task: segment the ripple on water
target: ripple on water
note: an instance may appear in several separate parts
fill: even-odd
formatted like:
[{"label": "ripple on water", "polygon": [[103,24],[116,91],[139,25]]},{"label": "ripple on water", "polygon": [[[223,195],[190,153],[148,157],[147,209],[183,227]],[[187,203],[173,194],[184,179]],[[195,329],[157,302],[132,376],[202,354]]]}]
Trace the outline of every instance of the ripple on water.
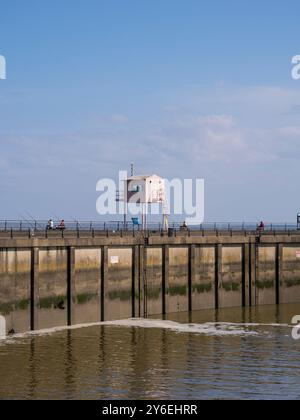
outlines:
[{"label": "ripple on water", "polygon": [[299,398],[300,382],[298,373],[299,347],[300,343],[292,340],[290,336],[291,329],[288,318],[276,323],[264,318],[258,317],[251,322],[241,322],[244,317],[236,318],[236,311],[234,317],[236,322],[232,322],[232,317],[226,315],[217,322],[202,322],[201,315],[193,314],[192,320],[148,320],[140,319],[109,322],[71,328],[60,328],[33,333],[17,335],[0,341],[0,398],[19,398],[88,399],[111,398],[137,399],[141,398],[172,399],[222,399]]}]

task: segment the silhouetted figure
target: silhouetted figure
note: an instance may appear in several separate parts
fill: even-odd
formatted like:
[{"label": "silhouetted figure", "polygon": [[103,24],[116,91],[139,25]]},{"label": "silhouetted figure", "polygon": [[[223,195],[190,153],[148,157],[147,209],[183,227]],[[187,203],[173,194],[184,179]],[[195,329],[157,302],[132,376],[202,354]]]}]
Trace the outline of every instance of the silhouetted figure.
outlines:
[{"label": "silhouetted figure", "polygon": [[65,310],[65,308],[64,301],[60,301],[55,307],[55,309]]}]

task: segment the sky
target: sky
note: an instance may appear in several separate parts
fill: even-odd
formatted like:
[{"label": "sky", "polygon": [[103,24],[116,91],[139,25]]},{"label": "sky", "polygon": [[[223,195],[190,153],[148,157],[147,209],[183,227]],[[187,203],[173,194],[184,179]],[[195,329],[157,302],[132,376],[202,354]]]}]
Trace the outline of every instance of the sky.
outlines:
[{"label": "sky", "polygon": [[300,1],[196,0],[44,0],[1,0],[0,17],[0,54],[7,58],[7,79],[0,82],[0,219],[17,219],[31,216],[40,220],[56,216],[67,219],[99,220],[96,210],[96,184],[100,178],[117,177],[119,170],[129,169],[131,161],[135,162],[136,172],[162,175],[167,178],[205,178],[205,221],[241,221],[294,222],[300,207],[298,180],[300,172],[300,82],[291,77],[292,57],[300,53]]}]

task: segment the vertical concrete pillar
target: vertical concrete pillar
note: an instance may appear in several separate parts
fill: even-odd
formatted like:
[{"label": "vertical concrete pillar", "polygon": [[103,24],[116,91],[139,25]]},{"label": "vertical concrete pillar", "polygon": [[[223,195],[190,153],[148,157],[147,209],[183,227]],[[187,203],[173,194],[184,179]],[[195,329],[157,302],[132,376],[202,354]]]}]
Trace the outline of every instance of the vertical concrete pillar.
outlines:
[{"label": "vertical concrete pillar", "polygon": [[256,243],[255,250],[255,302],[257,306],[259,303],[259,293],[258,282],[260,279],[260,270],[259,272],[260,264],[260,244],[258,243]]},{"label": "vertical concrete pillar", "polygon": [[283,244],[277,243],[276,246],[276,304],[279,305],[281,301],[280,297],[280,293],[282,280],[283,260]]},{"label": "vertical concrete pillar", "polygon": [[243,288],[242,286],[243,292],[243,298],[242,296],[243,307],[246,307],[251,306],[251,291],[250,260],[250,245],[247,243],[243,245],[242,252],[242,272],[243,278],[242,276]]},{"label": "vertical concrete pillar", "polygon": [[37,306],[38,302],[38,292],[39,270],[39,248],[35,247],[31,251],[31,276],[30,295],[31,299],[30,300],[30,327],[32,331],[36,330],[38,327],[38,310]]},{"label": "vertical concrete pillar", "polygon": [[73,247],[68,247],[67,252],[67,322],[68,326],[69,326],[73,325],[74,317],[74,306],[76,302],[75,283],[75,248]]},{"label": "vertical concrete pillar", "polygon": [[255,243],[252,243],[248,246],[250,246],[249,266],[250,276],[250,283],[249,281],[250,293],[250,306],[256,306],[257,302],[256,295],[256,280],[258,267],[257,263],[258,251],[257,247],[259,246]]},{"label": "vertical concrete pillar", "polygon": [[144,253],[145,249],[144,245],[140,245],[142,246],[139,246],[139,286],[138,290],[139,296],[139,317],[143,317],[145,312],[145,308],[144,305],[145,301],[144,296],[144,269],[145,271],[144,262]]},{"label": "vertical concrete pillar", "polygon": [[215,247],[215,308],[218,309],[219,307],[219,287],[221,283],[222,279],[222,244],[217,244]]},{"label": "vertical concrete pillar", "polygon": [[147,318],[148,316],[148,300],[147,293],[148,289],[147,282],[147,247],[145,246],[144,245],[142,249],[143,253],[142,257],[143,261],[143,277],[142,275],[143,281],[142,280],[143,288],[143,301],[144,315],[143,313],[144,318]]},{"label": "vertical concrete pillar", "polygon": [[104,245],[101,249],[101,294],[100,292],[101,298],[101,322],[105,322],[105,294],[107,286],[108,276],[108,247]]},{"label": "vertical concrete pillar", "polygon": [[164,245],[162,251],[162,283],[163,281],[162,288],[163,301],[162,303],[163,311],[164,316],[168,313],[169,309],[169,247],[168,245]]},{"label": "vertical concrete pillar", "polygon": [[139,246],[134,246],[133,249],[132,273],[132,317],[134,318],[138,316],[140,317],[140,299],[139,272]]},{"label": "vertical concrete pillar", "polygon": [[189,248],[189,276],[188,295],[188,306],[190,313],[193,309],[192,300],[192,290],[193,286],[195,283],[195,276],[196,270],[195,272],[196,256],[196,246],[192,244]]}]

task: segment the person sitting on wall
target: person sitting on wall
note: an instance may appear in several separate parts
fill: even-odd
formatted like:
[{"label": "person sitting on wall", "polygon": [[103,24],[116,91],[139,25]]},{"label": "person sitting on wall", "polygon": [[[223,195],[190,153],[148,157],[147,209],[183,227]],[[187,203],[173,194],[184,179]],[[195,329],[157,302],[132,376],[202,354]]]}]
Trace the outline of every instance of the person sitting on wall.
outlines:
[{"label": "person sitting on wall", "polygon": [[54,228],[54,223],[52,219],[50,219],[47,224],[47,230],[53,230]]},{"label": "person sitting on wall", "polygon": [[66,228],[64,219],[63,221],[62,219],[59,225],[58,224],[58,229],[61,230],[65,230]]},{"label": "person sitting on wall", "polygon": [[188,226],[186,222],[185,220],[180,228],[180,230],[184,231],[188,230]]}]

